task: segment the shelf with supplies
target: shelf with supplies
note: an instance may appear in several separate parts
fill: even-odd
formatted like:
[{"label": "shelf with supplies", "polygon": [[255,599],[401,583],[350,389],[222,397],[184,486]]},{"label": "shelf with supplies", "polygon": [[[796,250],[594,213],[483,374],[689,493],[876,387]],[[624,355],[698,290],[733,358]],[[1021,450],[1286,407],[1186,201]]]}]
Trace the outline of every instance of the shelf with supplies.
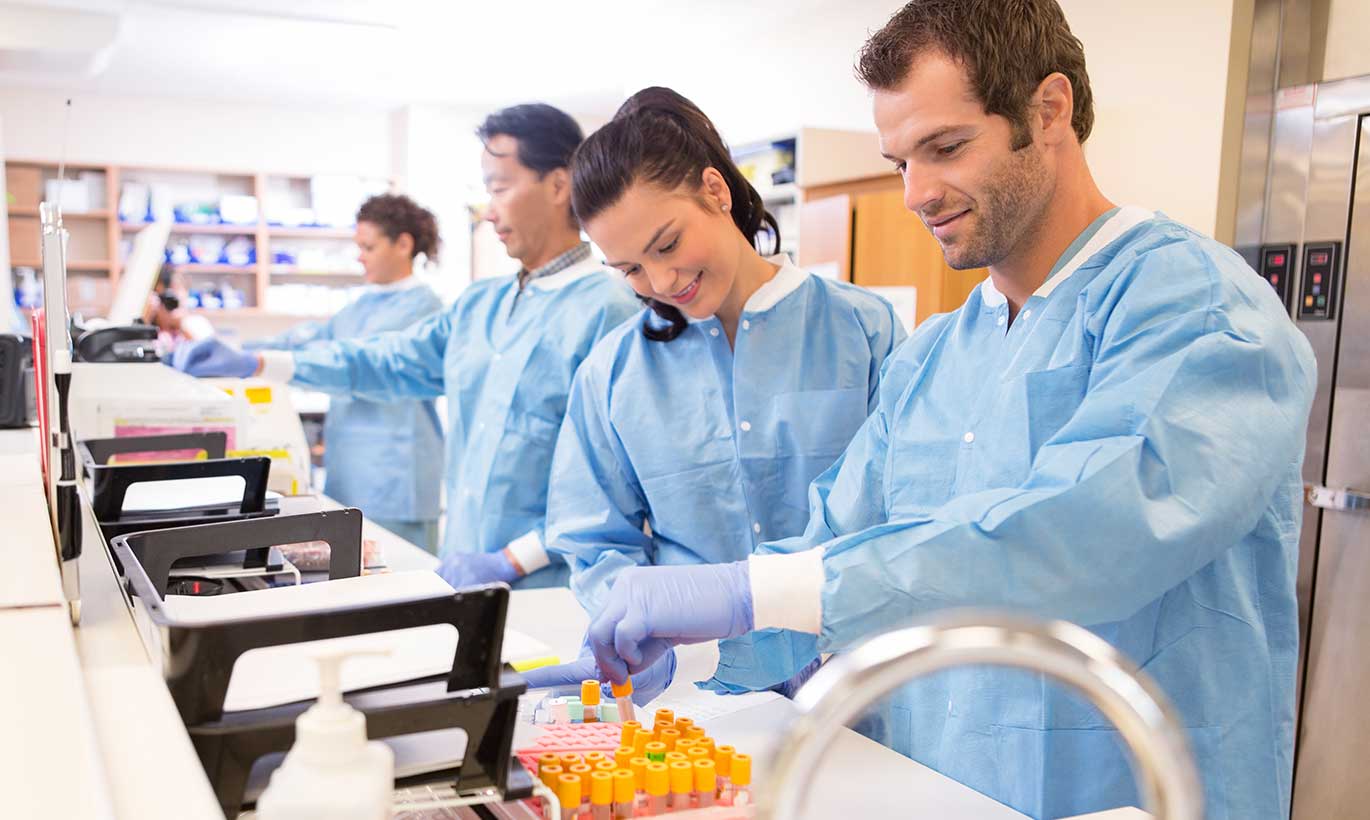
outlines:
[{"label": "shelf with supplies", "polygon": [[[179,272],[193,276],[231,276],[246,293],[249,313],[234,314],[247,317],[282,315],[265,309],[273,276],[292,282],[306,281],[339,290],[361,284],[361,274],[335,269],[355,262],[353,218],[365,197],[394,189],[391,180],[353,175],[88,163],[67,163],[65,184],[58,181],[58,162],[32,159],[5,160],[11,267],[40,267],[39,204],[60,197],[64,207],[63,220],[70,234],[68,267],[82,282],[72,284],[68,299],[88,316],[106,313],[135,236],[155,218],[171,222],[168,246],[181,258],[234,258],[236,253],[255,252],[256,262],[246,265],[184,263],[173,265]],[[250,288],[241,279],[251,276]]]},{"label": "shelf with supplies", "polygon": [[[254,224],[233,224],[215,223],[211,224],[173,223],[170,227],[171,234],[201,234],[236,235],[251,236],[257,232],[258,226]],[[121,230],[127,232],[135,232],[144,228],[153,223],[143,222],[132,222],[120,221]]]}]

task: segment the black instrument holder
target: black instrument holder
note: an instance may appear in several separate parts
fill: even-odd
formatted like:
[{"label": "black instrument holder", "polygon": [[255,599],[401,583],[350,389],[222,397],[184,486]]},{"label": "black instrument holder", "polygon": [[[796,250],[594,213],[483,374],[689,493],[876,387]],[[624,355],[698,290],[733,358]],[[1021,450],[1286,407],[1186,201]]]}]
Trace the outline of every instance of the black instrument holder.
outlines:
[{"label": "black instrument holder", "polygon": [[467,738],[463,761],[453,772],[458,790],[496,788],[509,800],[531,796],[532,780],[516,776],[511,783],[510,766],[519,695],[527,689],[520,675],[504,668],[500,660],[509,589],[501,584],[470,588],[446,596],[214,622],[179,623],[169,616],[162,606],[171,566],[177,559],[321,539],[331,544],[330,579],[359,575],[361,563],[361,512],[351,509],[125,534],[110,540],[116,559],[127,568],[124,590],[133,609],[143,608],[161,647],[149,653],[162,659],[164,678],[226,817],[238,813],[252,766],[261,756],[287,751],[294,742],[295,720],[313,701],[224,714],[223,705],[234,663],[243,653],[258,648],[448,623],[459,633],[452,669],[447,675],[345,693],[344,700],[366,715],[368,738],[375,739],[443,729],[462,728]]},{"label": "black instrument holder", "polygon": [[[177,527],[276,515],[278,509],[266,503],[266,494],[271,460],[264,456],[225,458],[226,436],[222,431],[165,435],[135,436],[85,440],[77,444],[78,454],[89,480],[92,510],[106,540],[125,533],[169,527]],[[244,495],[238,504],[219,505],[146,513],[124,513],[122,508],[128,487],[138,483],[238,475],[244,480]],[[110,458],[121,453],[172,451],[202,448],[210,457],[206,460],[183,461],[160,463],[107,464]]]}]

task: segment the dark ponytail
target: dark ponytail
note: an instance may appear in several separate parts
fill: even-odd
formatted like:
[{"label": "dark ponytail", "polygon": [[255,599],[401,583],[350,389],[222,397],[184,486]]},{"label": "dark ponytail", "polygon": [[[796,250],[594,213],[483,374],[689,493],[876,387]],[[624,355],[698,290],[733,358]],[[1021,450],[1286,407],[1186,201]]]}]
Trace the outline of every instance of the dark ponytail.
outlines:
[{"label": "dark ponytail", "polygon": [[409,233],[413,242],[412,259],[422,252],[430,262],[436,262],[440,241],[438,226],[434,214],[406,196],[397,194],[382,194],[371,197],[362,204],[356,216],[357,222],[369,222],[375,225],[392,241],[397,240],[402,233]]},{"label": "dark ponytail", "polygon": [[[738,228],[759,252],[763,235],[774,238],[773,254],[780,251],[780,229],[775,219],[764,207],[763,199],[737,168],[721,136],[704,113],[689,100],[671,89],[651,86],[636,93],[621,106],[612,120],[586,139],[572,157],[572,202],[577,217],[582,225],[616,203],[633,183],[642,181],[670,191],[688,183],[698,187],[704,169],[712,167],[724,177],[732,198],[731,217]],[[668,341],[677,337],[689,324],[678,308],[655,299],[643,298],[656,315],[670,323],[666,328],[645,324],[642,332],[653,341]]]}]

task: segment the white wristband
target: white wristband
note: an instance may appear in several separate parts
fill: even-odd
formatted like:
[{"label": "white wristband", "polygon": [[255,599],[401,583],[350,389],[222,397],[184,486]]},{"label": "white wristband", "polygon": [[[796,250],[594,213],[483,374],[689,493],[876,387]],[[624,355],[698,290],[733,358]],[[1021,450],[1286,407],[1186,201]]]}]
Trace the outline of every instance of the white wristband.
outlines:
[{"label": "white wristband", "polygon": [[262,362],[262,366],[258,375],[263,379],[284,384],[289,382],[293,378],[295,367],[293,354],[287,351],[262,350],[257,352]]},{"label": "white wristband", "polygon": [[796,553],[753,555],[749,557],[749,570],[753,604],[754,625],[755,629],[780,628],[820,635],[822,625],[823,549],[819,547]]},{"label": "white wristband", "polygon": [[526,575],[530,575],[534,572],[548,565],[550,560],[538,533],[535,529],[509,542],[507,549],[514,559],[518,567]]}]

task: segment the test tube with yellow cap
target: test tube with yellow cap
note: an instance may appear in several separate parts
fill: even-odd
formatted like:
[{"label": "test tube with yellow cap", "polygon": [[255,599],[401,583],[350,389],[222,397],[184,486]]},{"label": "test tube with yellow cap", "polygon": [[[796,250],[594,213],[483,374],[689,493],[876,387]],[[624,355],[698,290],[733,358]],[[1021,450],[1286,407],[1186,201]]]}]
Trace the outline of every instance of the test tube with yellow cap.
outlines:
[{"label": "test tube with yellow cap", "polygon": [[623,684],[611,683],[611,691],[617,707],[620,720],[636,720],[635,708],[631,698],[634,690],[632,681],[630,676]]},{"label": "test tube with yellow cap", "polygon": [[539,767],[539,779],[556,794],[559,776],[566,772],[560,765],[554,765],[550,764]]},{"label": "test tube with yellow cap", "polygon": [[607,759],[606,754],[600,751],[594,750],[585,752],[583,756],[583,762],[589,765],[593,766],[606,759]]},{"label": "test tube with yellow cap", "polygon": [[686,762],[688,759],[685,753],[677,751],[671,751],[666,753],[664,761],[669,765],[675,762]]},{"label": "test tube with yellow cap", "polygon": [[699,760],[712,760],[712,757],[709,753],[706,747],[696,745],[688,749],[686,753],[688,760],[693,763]]},{"label": "test tube with yellow cap", "polygon": [[645,751],[647,744],[654,741],[651,733],[645,730],[640,730],[634,735],[633,742],[634,756],[645,756]]},{"label": "test tube with yellow cap", "polygon": [[732,783],[731,789],[732,797],[731,803],[735,806],[747,806],[753,802],[750,785],[751,765],[751,757],[746,754],[735,753],[732,757],[730,778]]},{"label": "test tube with yellow cap", "polygon": [[557,796],[561,806],[561,820],[575,820],[581,813],[581,780],[578,776],[571,774],[563,774],[558,777],[557,790]]},{"label": "test tube with yellow cap", "polygon": [[654,741],[646,744],[645,751],[647,759],[652,762],[664,762],[667,749],[665,743],[658,741]]},{"label": "test tube with yellow cap", "polygon": [[613,796],[613,776],[612,771],[598,770],[591,774],[590,805],[590,815],[593,820],[611,820]]},{"label": "test tube with yellow cap", "polygon": [[716,798],[716,765],[713,760],[702,758],[692,759],[694,779],[694,795],[696,803],[701,808],[714,806]]},{"label": "test tube with yellow cap", "polygon": [[691,808],[694,788],[694,780],[693,767],[688,762],[682,760],[669,763],[670,787],[670,806],[672,811],[681,811]]},{"label": "test tube with yellow cap", "polygon": [[538,771],[541,772],[542,767],[548,765],[557,766],[561,766],[561,760],[557,754],[548,752],[539,756],[538,761]]},{"label": "test tube with yellow cap", "polygon": [[683,753],[687,753],[690,747],[695,746],[695,741],[683,737],[677,741],[675,747],[675,751],[679,751]]},{"label": "test tube with yellow cap", "polygon": [[646,798],[646,772],[649,761],[643,756],[636,756],[630,760],[629,766],[633,773],[638,805],[645,804]]},{"label": "test tube with yellow cap", "polygon": [[660,734],[660,742],[666,743],[667,751],[674,750],[676,742],[680,739],[680,732],[673,728],[663,728]]},{"label": "test tube with yellow cap", "polygon": [[614,761],[616,768],[628,768],[630,759],[635,756],[632,746],[620,746],[614,753]]},{"label": "test tube with yellow cap", "polygon": [[581,782],[581,795],[582,801],[588,801],[590,785],[590,776],[593,771],[593,767],[584,763],[580,763],[569,767],[567,773],[579,778]]},{"label": "test tube with yellow cap", "polygon": [[569,769],[570,766],[583,762],[583,758],[579,753],[571,752],[565,752],[560,755],[561,761],[561,766],[565,769]]},{"label": "test tube with yellow cap", "polygon": [[613,783],[613,815],[616,820],[623,820],[634,816],[637,798],[637,792],[635,778],[633,772],[626,768],[620,768],[614,772],[612,777]]},{"label": "test tube with yellow cap", "polygon": [[662,723],[662,722],[674,724],[675,718],[674,712],[671,709],[663,708],[655,711],[655,723]]},{"label": "test tube with yellow cap", "polygon": [[631,719],[621,721],[621,730],[620,743],[624,746],[629,746],[633,745],[637,734],[642,727],[638,721]]},{"label": "test tube with yellow cap", "polygon": [[731,745],[723,745],[716,748],[714,757],[718,781],[717,792],[720,797],[729,796],[731,789],[731,761],[735,751]]},{"label": "test tube with yellow cap", "polygon": [[601,690],[599,680],[583,680],[581,687],[581,699],[583,706],[583,723],[594,723],[599,721],[598,710],[601,699]]},{"label": "test tube with yellow cap", "polygon": [[700,726],[694,725],[687,729],[684,736],[689,739],[699,741],[706,737],[706,732],[704,728]]},{"label": "test tube with yellow cap", "polygon": [[651,816],[665,814],[667,810],[667,796],[669,792],[669,777],[666,763],[652,761],[648,763],[646,771],[647,816]]},{"label": "test tube with yellow cap", "polygon": [[675,719],[674,728],[681,733],[679,734],[683,737],[687,736],[688,730],[694,726],[694,722],[691,718],[680,716]]}]

